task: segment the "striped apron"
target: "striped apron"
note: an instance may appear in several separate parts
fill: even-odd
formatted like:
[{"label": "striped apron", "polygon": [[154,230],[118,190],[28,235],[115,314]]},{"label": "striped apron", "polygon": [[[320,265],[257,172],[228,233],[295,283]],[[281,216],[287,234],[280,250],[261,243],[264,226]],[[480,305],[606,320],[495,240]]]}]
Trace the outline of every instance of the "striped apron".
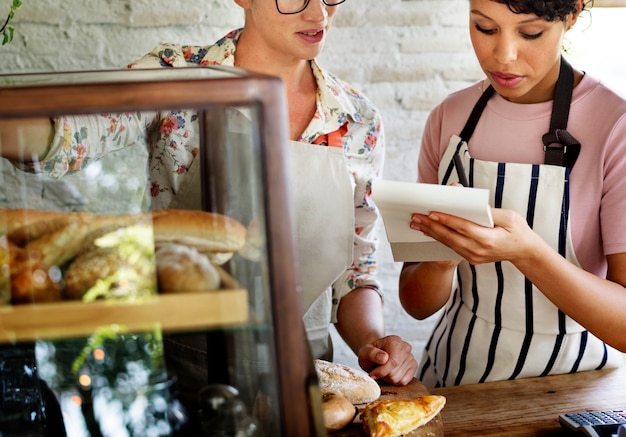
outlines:
[{"label": "striped apron", "polygon": [[[463,259],[458,267],[453,291],[425,348],[418,377],[428,387],[437,387],[567,373],[613,367],[623,366],[621,354],[593,335],[553,304],[510,262],[504,261],[473,266]],[[439,170],[439,182],[446,185],[457,181],[452,179],[453,157],[456,152],[461,156],[471,186],[490,190],[490,206],[515,210],[526,218],[531,228],[572,264],[579,266],[572,244],[569,209],[570,167],[557,165],[505,163],[482,161],[470,157],[467,144],[470,137],[452,135]],[[470,117],[469,123],[478,123],[479,117]],[[463,132],[473,131],[473,126],[466,126]]]}]

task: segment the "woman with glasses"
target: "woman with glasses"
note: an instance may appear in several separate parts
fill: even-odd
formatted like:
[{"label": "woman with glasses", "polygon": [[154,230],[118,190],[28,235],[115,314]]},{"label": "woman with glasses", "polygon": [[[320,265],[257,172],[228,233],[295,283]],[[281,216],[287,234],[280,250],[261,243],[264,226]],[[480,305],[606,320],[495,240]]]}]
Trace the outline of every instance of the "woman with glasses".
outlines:
[{"label": "woman with glasses", "polygon": [[[563,37],[592,2],[587,0],[555,0],[547,2],[524,0],[469,0],[470,35],[475,54],[487,78],[447,97],[430,115],[423,138],[418,164],[420,182],[447,184],[458,182],[456,172],[465,170],[469,185],[489,190],[495,227],[488,229],[457,217],[435,212],[427,216],[415,214],[408,226],[440,241],[454,250],[462,259],[456,260],[405,264],[400,279],[400,297],[404,308],[416,318],[424,318],[444,308],[424,353],[418,374],[427,386],[445,386],[548,375],[623,366],[621,352],[626,351],[626,319],[623,312],[626,307],[626,192],[623,186],[623,175],[626,170],[626,100],[594,77],[572,67],[562,56]],[[463,165],[454,170],[454,162],[460,159]]]},{"label": "woman with glasses", "polygon": [[384,336],[381,284],[376,277],[376,250],[375,225],[379,215],[370,196],[370,183],[381,175],[384,156],[383,126],[380,114],[368,99],[318,65],[315,59],[321,52],[338,5],[346,0],[235,0],[245,13],[245,25],[208,47],[160,45],[130,68],[221,64],[281,77],[286,87],[288,110],[293,189],[297,224],[304,320],[314,357],[332,359],[329,329],[331,322],[358,357],[359,363],[373,377],[393,384],[408,384],[418,367],[409,345],[397,336]]}]

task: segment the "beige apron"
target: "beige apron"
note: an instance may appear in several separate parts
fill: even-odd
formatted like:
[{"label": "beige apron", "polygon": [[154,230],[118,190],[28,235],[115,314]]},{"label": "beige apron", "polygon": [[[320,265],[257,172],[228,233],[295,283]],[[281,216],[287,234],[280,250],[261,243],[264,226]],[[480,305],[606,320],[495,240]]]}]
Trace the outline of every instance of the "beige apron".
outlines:
[{"label": "beige apron", "polygon": [[331,358],[329,338],[331,318],[332,300],[331,284],[352,264],[354,239],[354,183],[347,169],[342,148],[315,145],[299,142],[292,142],[290,149],[290,166],[296,226],[298,252],[302,290],[301,301],[307,335],[314,357]]}]

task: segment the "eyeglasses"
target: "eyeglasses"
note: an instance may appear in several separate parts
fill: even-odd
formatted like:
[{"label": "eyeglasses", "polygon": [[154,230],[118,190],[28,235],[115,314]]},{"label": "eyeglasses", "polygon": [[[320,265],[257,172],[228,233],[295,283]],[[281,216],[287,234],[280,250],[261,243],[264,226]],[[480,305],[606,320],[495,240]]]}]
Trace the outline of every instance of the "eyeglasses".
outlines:
[{"label": "eyeglasses", "polygon": [[[311,0],[276,0],[276,6],[279,13],[284,14],[296,14],[301,12],[305,10],[309,4]],[[346,1],[344,0],[322,0],[325,5],[330,6],[336,6]]]}]

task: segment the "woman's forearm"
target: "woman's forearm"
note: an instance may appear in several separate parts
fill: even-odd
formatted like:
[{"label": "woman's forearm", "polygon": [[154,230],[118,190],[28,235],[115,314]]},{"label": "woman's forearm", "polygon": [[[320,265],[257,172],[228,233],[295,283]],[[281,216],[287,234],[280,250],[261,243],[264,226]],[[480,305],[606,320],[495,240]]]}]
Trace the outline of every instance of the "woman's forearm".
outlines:
[{"label": "woman's forearm", "polygon": [[383,310],[383,306],[381,296],[375,291],[369,288],[360,288],[352,291],[342,298],[339,305],[337,316],[338,321],[335,325],[339,334],[355,353],[357,355],[362,346],[384,337],[385,333]]},{"label": "woman's forearm", "polygon": [[30,118],[28,119],[0,119],[0,154],[4,157],[13,161],[30,162],[44,157],[49,147],[54,131],[52,121],[48,118]]}]

